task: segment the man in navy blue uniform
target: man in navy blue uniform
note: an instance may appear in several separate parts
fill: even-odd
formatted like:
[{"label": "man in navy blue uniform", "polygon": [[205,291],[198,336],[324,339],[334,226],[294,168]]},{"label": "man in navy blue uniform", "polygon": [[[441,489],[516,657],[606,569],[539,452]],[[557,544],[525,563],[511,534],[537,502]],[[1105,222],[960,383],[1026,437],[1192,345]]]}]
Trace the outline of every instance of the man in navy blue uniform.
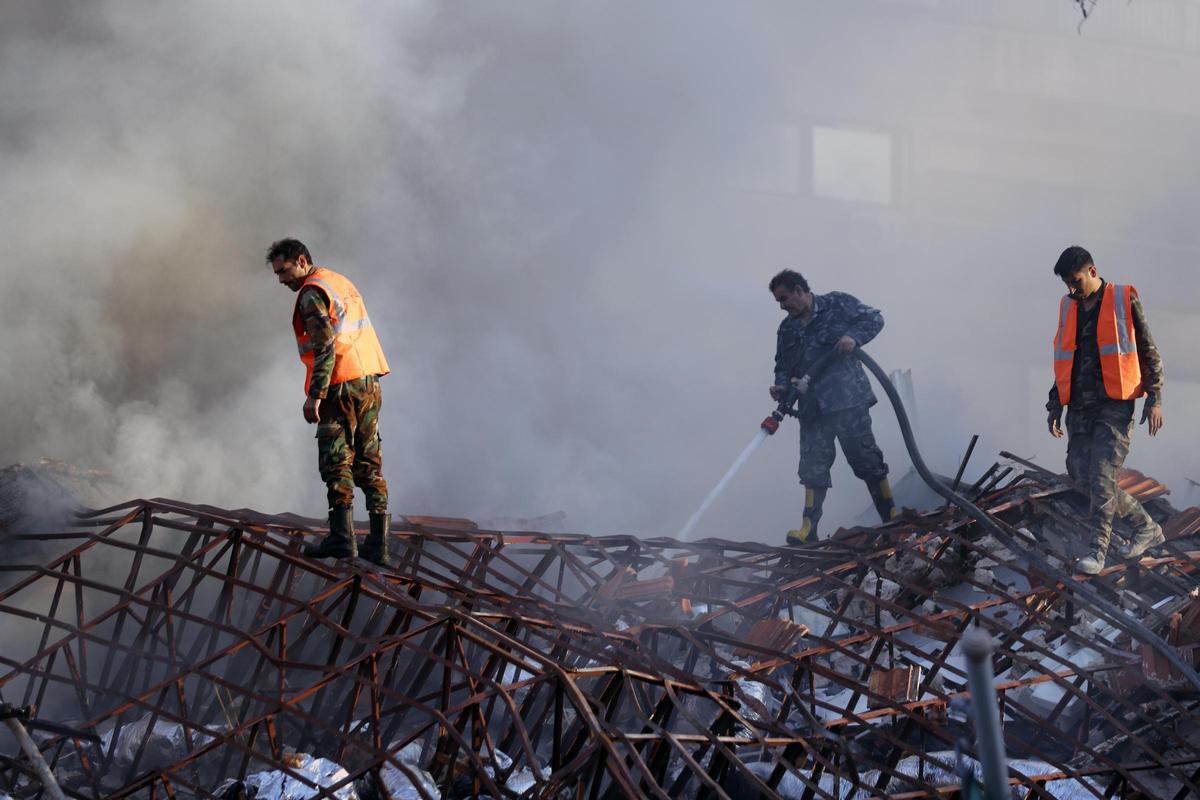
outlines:
[{"label": "man in navy blue uniform", "polygon": [[799,478],[805,489],[805,506],[802,526],[787,533],[788,544],[799,544],[816,537],[825,497],[831,485],[830,471],[836,454],[834,443],[836,438],[855,475],[865,482],[882,521],[888,521],[897,515],[888,478],[889,471],[872,431],[869,409],[877,402],[861,362],[849,356],[855,348],[870,342],[883,329],[884,321],[881,312],[840,291],[814,295],[804,277],[794,270],[784,270],[773,277],[768,288],[787,315],[778,328],[774,383],[769,392],[778,401],[794,380],[802,379],[822,356],[836,350],[833,360],[817,375],[800,400],[800,447]]}]

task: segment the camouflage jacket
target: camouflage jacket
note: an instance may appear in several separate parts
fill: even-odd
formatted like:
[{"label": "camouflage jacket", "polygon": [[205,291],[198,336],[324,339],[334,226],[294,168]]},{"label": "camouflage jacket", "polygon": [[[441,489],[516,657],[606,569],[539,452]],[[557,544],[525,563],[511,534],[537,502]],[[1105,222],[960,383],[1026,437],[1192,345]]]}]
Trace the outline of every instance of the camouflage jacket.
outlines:
[{"label": "camouflage jacket", "polygon": [[308,287],[302,289],[298,301],[301,321],[312,341],[314,359],[313,370],[308,395],[312,397],[322,399],[326,398],[335,362],[334,334],[325,296],[319,289]]},{"label": "camouflage jacket", "polygon": [[[869,343],[882,329],[884,322],[881,312],[842,292],[814,295],[812,315],[806,323],[789,315],[779,324],[775,362],[775,385],[786,385],[790,378],[800,378],[823,355],[830,351],[842,336],[851,336],[859,346]],[[801,413],[805,416],[828,413],[862,405],[874,405],[876,399],[862,364],[853,357],[836,357],[816,380],[801,405]]]},{"label": "camouflage jacket", "polygon": [[[1071,406],[1076,409],[1093,407],[1109,402],[1133,402],[1110,400],[1104,387],[1096,332],[1100,306],[1098,301],[1089,312],[1080,304],[1077,309],[1076,348],[1071,379]],[[1139,363],[1146,395],[1146,407],[1161,406],[1164,375],[1161,356],[1152,338],[1140,299],[1135,296],[1132,301],[1132,317]],[[1062,406],[1056,384],[1051,385],[1046,409],[1052,413],[1061,414]],[[1099,292],[1103,292],[1107,282],[1102,282]]]}]

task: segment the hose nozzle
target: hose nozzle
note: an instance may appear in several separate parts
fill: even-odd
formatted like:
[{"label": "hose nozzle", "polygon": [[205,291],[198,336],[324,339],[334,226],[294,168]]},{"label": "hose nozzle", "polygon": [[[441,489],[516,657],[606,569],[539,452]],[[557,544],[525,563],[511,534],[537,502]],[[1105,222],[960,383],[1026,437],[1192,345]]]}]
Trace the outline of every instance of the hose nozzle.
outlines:
[{"label": "hose nozzle", "polygon": [[766,430],[769,435],[773,435],[779,428],[782,417],[778,412],[774,412],[763,420],[760,427],[764,430]]}]

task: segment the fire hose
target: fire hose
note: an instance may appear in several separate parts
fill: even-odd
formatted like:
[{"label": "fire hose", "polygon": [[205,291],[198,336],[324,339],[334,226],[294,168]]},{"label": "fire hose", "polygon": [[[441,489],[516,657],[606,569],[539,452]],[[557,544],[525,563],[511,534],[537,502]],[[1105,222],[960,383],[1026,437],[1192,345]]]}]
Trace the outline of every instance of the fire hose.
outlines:
[{"label": "fire hose", "polygon": [[[1032,559],[1016,536],[997,520],[956,491],[947,486],[928,469],[919,451],[911,424],[895,386],[875,360],[858,347],[851,352],[872,374],[886,393],[898,421],[906,448],[915,469],[930,489],[961,510],[1029,567]],[[1064,593],[1076,596],[1091,604],[1093,613],[1116,628],[1149,645],[1170,663],[1195,689],[1200,690],[1200,676],[1192,665],[1188,664],[1172,646],[1142,622],[1129,616],[1107,600],[1091,586],[1045,560],[1039,558],[1036,569],[1060,584]],[[762,422],[762,428],[773,434],[786,416],[801,416],[795,408],[812,383],[824,370],[836,355],[831,351],[817,360],[804,376],[791,382],[781,395],[778,408]]]}]

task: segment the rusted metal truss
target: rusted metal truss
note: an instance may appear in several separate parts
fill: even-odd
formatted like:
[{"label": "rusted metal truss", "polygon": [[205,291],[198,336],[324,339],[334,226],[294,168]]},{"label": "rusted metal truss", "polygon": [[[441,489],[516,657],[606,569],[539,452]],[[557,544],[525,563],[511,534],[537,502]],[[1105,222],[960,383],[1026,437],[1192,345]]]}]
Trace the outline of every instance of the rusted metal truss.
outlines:
[{"label": "rusted metal truss", "polygon": [[[701,542],[484,530],[465,520],[411,517],[396,520],[389,571],[359,561],[321,562],[302,557],[301,545],[323,531],[317,521],[151,499],[80,514],[69,530],[16,536],[55,554],[38,563],[0,565],[0,694],[11,704],[35,704],[39,717],[100,734],[101,744],[59,733],[39,735],[39,745],[69,797],[116,797],[266,796],[264,774],[292,784],[293,796],[330,797],[955,797],[962,792],[954,750],[973,755],[971,724],[958,715],[967,680],[958,640],[968,626],[983,626],[998,642],[996,673],[1012,784],[1026,797],[1200,797],[1200,698],[1155,649],[1105,624],[1062,583],[1046,578],[1037,564],[1069,565],[1084,531],[1081,499],[1063,477],[1011,460],[988,471],[968,493],[1029,549],[1009,553],[958,511],[911,512],[880,528],[854,528],[803,549],[710,539]],[[1200,655],[1199,511],[1174,512],[1151,486],[1147,502],[1172,539],[1137,562],[1117,562],[1090,583],[1193,661]],[[34,797],[41,785],[13,746],[0,755],[0,788],[17,797]],[[313,757],[334,763],[323,779],[311,767]]]}]

